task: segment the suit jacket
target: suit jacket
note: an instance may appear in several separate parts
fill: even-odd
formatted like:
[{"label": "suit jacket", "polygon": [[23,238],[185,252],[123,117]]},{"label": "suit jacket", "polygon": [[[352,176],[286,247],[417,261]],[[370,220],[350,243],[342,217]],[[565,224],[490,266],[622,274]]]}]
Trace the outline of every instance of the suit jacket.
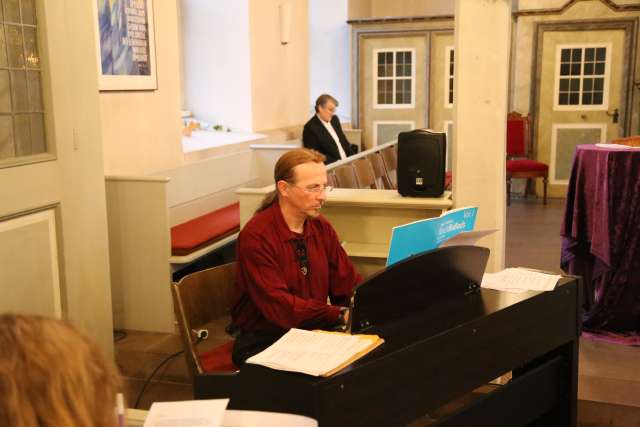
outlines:
[{"label": "suit jacket", "polygon": [[[318,117],[315,114],[304,126],[302,139],[305,148],[317,150],[326,156],[325,164],[329,164],[336,161],[341,160],[339,151],[334,140],[329,132]],[[344,151],[347,156],[357,153],[357,146],[349,143],[341,127],[339,120],[337,116],[331,117],[331,124],[337,135]]]}]

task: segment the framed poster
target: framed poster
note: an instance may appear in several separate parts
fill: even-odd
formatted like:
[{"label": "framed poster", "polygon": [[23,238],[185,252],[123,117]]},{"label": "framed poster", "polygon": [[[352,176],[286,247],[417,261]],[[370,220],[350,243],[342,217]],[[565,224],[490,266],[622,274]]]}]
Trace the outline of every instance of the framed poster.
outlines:
[{"label": "framed poster", "polygon": [[99,90],[157,90],[154,35],[153,10],[153,0],[94,0],[96,4],[96,10],[98,22],[96,34],[98,67],[99,73]]}]

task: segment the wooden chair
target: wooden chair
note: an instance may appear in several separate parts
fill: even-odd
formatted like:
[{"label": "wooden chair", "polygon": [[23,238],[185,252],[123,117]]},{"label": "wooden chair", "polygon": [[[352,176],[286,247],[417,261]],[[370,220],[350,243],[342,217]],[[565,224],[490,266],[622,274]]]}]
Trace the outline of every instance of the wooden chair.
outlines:
[{"label": "wooden chair", "polygon": [[357,179],[353,165],[350,163],[339,166],[333,170],[335,174],[338,185],[337,188],[359,188]]},{"label": "wooden chair", "polygon": [[525,198],[527,197],[530,179],[543,178],[543,205],[547,202],[548,168],[547,164],[527,158],[530,154],[530,115],[524,116],[517,113],[509,113],[507,120],[507,159],[506,163],[507,199],[507,205],[510,205],[511,182],[512,178],[521,178],[526,179],[525,192]]},{"label": "wooden chair", "polygon": [[[216,372],[228,372],[238,370],[231,360],[234,340],[226,333],[225,329],[229,322],[235,276],[236,262],[196,272],[183,277],[179,282],[171,284],[175,314],[182,339],[188,366],[192,378],[198,375]],[[208,338],[204,341],[198,338],[198,330],[207,330]],[[210,348],[200,352],[199,345]]]},{"label": "wooden chair", "polygon": [[383,160],[381,156],[378,152],[374,152],[367,156],[372,166],[378,189],[393,189],[392,185],[387,173]]},{"label": "wooden chair", "polygon": [[397,144],[386,148],[380,151],[380,155],[381,155],[384,162],[385,168],[393,189],[397,189]]},{"label": "wooden chair", "polygon": [[359,188],[364,188],[377,189],[378,187],[376,179],[372,165],[368,158],[364,157],[365,158],[360,158],[353,161],[354,168],[358,182]]}]

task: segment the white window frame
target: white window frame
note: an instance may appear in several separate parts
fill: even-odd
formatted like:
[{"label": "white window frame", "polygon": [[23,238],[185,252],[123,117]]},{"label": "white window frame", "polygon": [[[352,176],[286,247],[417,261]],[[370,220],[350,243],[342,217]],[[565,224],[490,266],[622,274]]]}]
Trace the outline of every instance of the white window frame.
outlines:
[{"label": "white window frame", "polygon": [[[554,105],[553,110],[556,111],[605,111],[609,109],[609,96],[611,68],[612,43],[590,43],[588,44],[561,44],[556,46],[556,61],[554,69]],[[582,85],[584,77],[584,50],[587,48],[602,48],[606,48],[605,69],[603,91],[603,101],[602,105],[582,105]],[[561,51],[564,49],[575,49],[580,47],[583,51],[582,58],[582,67],[580,75],[574,76],[580,78],[580,104],[574,105],[559,105],[559,87],[561,59]]]},{"label": "white window frame", "polygon": [[[373,56],[372,64],[373,70],[373,109],[410,109],[415,108],[415,89],[416,87],[415,80],[416,49],[408,47],[406,48],[389,48],[373,49]],[[411,52],[412,59],[410,80],[411,80],[411,104],[395,104],[396,88],[396,81],[399,79],[396,76],[396,68],[395,64],[396,52]],[[391,79],[393,82],[393,104],[378,104],[378,52],[393,52],[393,76]],[[406,75],[401,78],[406,80]]]},{"label": "white window frame", "polygon": [[[449,109],[453,108],[453,102],[449,103],[449,81],[454,78],[454,88],[455,86],[455,76],[450,74],[450,66],[451,64],[450,59],[450,55],[453,50],[454,54],[454,75],[455,73],[455,50],[454,46],[445,46],[445,54],[444,83],[444,108]],[[454,102],[455,100],[455,92],[454,94]]]},{"label": "white window frame", "polygon": [[[453,149],[450,138],[449,131],[449,124],[453,125],[453,120],[444,120],[443,123],[443,132],[444,132],[446,136],[446,140],[445,171],[448,164],[448,160],[450,153],[452,156],[452,151]],[[453,162],[451,168],[453,169]]]},{"label": "white window frame", "polygon": [[407,120],[382,120],[378,121],[372,121],[372,133],[373,137],[372,142],[372,147],[378,146],[377,138],[378,134],[378,125],[383,124],[409,124],[411,127],[410,131],[415,129],[415,121]]},{"label": "white window frame", "polygon": [[551,131],[551,148],[550,171],[550,176],[549,178],[550,184],[557,185],[568,185],[569,181],[567,180],[561,180],[556,178],[556,167],[557,163],[556,154],[558,129],[601,129],[601,139],[599,143],[604,143],[607,138],[607,123],[553,123]]}]

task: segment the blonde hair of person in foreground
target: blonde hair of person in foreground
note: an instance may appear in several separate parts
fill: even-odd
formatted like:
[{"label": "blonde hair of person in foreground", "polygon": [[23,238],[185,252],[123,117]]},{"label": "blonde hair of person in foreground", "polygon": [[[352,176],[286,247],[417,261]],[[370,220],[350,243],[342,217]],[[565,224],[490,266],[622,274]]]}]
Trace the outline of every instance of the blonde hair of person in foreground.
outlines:
[{"label": "blonde hair of person in foreground", "polygon": [[0,427],[113,427],[118,425],[115,409],[116,393],[121,389],[121,379],[112,364],[108,363],[94,342],[65,321],[35,316],[5,314],[0,316]]}]

